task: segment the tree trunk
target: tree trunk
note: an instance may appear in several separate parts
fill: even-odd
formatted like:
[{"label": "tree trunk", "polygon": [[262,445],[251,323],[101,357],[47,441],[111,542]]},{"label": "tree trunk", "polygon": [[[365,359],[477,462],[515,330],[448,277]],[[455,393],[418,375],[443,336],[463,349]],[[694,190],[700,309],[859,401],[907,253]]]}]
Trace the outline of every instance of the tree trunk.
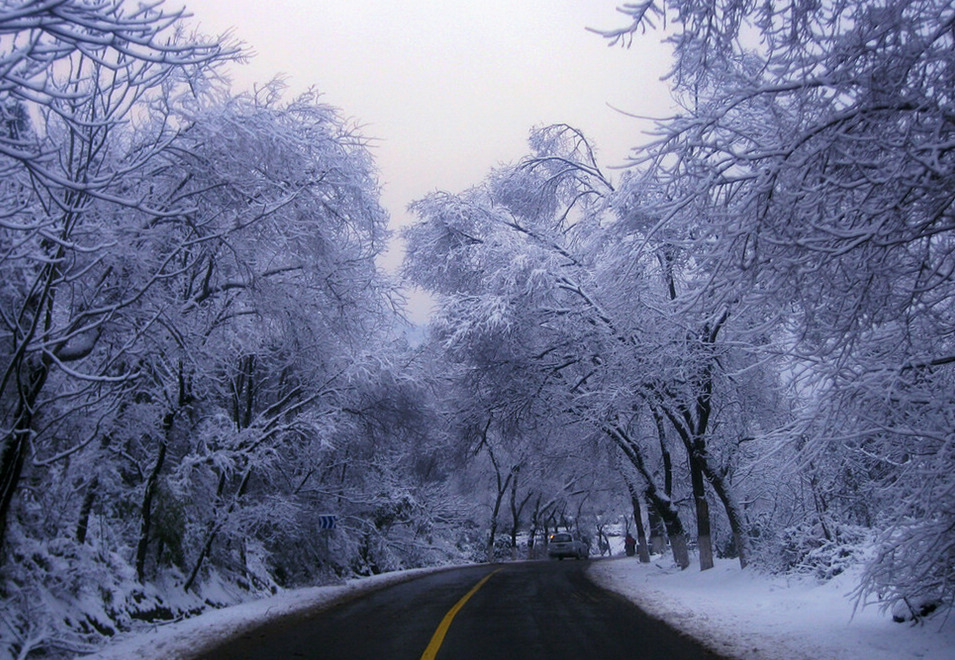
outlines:
[{"label": "tree trunk", "polygon": [[[672,485],[673,481],[672,468],[672,459],[668,448],[663,417],[656,406],[650,406],[658,436],[663,463],[664,479],[664,492],[667,498],[672,499]],[[648,518],[650,529],[650,550],[652,554],[664,554],[666,549],[666,529],[661,518],[653,507],[648,507]]]},{"label": "tree trunk", "polygon": [[483,431],[481,445],[487,448],[488,454],[495,472],[496,484],[496,496],[490,523],[490,531],[487,545],[486,560],[489,564],[494,562],[494,547],[495,539],[498,523],[498,517],[503,499],[507,493],[508,488],[512,478],[516,475],[513,470],[504,478],[502,474],[501,468],[487,439],[488,428],[490,427],[491,420],[489,419]]},{"label": "tree trunk", "polygon": [[[709,414],[709,399],[697,404],[700,413],[695,432],[671,412],[665,409],[664,411],[684,443],[690,458],[691,480],[693,484],[694,499],[697,507],[698,533],[706,538],[706,545],[710,558],[708,567],[712,567],[712,548],[710,538],[710,527],[708,509],[704,492],[704,478],[711,484],[725,511],[738,549],[741,568],[745,568],[747,564],[747,547],[743,517],[731,494],[724,478],[710,463],[707,457],[703,435]],[[705,570],[704,561],[704,540],[700,539],[701,570]],[[683,414],[690,423],[689,414],[684,410]],[[704,507],[701,512],[701,503]]]},{"label": "tree trunk", "polygon": [[[39,366],[30,372],[26,383],[23,383],[12,429],[4,436],[0,450],[0,549],[6,540],[7,530],[7,522],[14,497],[20,482],[29,439],[33,431],[33,421],[36,402],[49,374],[50,358],[45,356]],[[24,370],[28,369],[27,365],[21,363],[20,367]]]},{"label": "tree trunk", "polygon": [[542,512],[540,506],[542,495],[539,493],[535,502],[533,514],[531,515],[531,519],[529,531],[527,554],[527,559],[529,560],[534,558],[534,549],[535,539],[540,523],[540,516]]},{"label": "tree trunk", "polygon": [[651,554],[663,555],[666,551],[666,530],[662,520],[654,507],[650,506],[648,509],[648,518],[650,529],[650,550]]},{"label": "tree trunk", "polygon": [[75,537],[77,544],[84,544],[87,536],[89,519],[99,484],[99,478],[96,474],[87,487],[87,488],[81,508],[77,525]]},{"label": "tree trunk", "polygon": [[664,521],[667,531],[667,533],[675,563],[682,569],[688,568],[690,564],[689,555],[686,539],[686,535],[678,518],[673,521],[668,521],[664,516]]},{"label": "tree trunk", "polygon": [[500,473],[498,473],[498,488],[491,518],[489,537],[487,547],[486,560],[489,564],[494,562],[494,546],[498,522],[498,518],[501,505],[506,493],[511,474],[505,479],[502,486]]},{"label": "tree trunk", "polygon": [[629,478],[625,477],[626,483],[631,497],[632,515],[636,526],[637,536],[637,547],[639,559],[641,563],[649,563],[649,551],[647,543],[647,537],[642,517],[640,497],[636,487]]},{"label": "tree trunk", "polygon": [[697,525],[697,533],[700,567],[701,571],[713,568],[714,564],[708,503],[706,498],[703,471],[699,460],[691,456],[690,461],[691,480],[695,505]]},{"label": "tree trunk", "polygon": [[486,553],[486,561],[489,563],[494,563],[495,559],[494,552],[494,543],[497,527],[497,518],[495,514],[491,519],[490,526],[489,537],[487,542]]},{"label": "tree trunk", "polygon": [[[96,497],[100,481],[99,476],[99,470],[97,469],[86,490],[78,519],[75,536],[77,543],[84,544],[87,537],[89,520]],[[100,445],[100,451],[101,455],[105,451],[109,444],[111,439],[108,433],[103,435]]]},{"label": "tree trunk", "polygon": [[[193,585],[198,576],[201,567],[209,553],[217,535],[222,526],[235,509],[246,490],[249,482],[252,471],[251,466],[246,469],[235,496],[232,500],[224,515],[220,519],[217,515],[210,526],[204,543],[202,547],[191,572],[183,586],[183,591],[188,591]],[[220,479],[220,486],[219,490],[221,491],[222,482]]]},{"label": "tree trunk", "polygon": [[679,405],[679,415],[665,406],[663,411],[682,440],[688,454],[692,488],[696,514],[698,543],[701,571],[714,567],[709,510],[705,492],[704,470],[707,462],[704,435],[707,427],[710,411],[709,389],[704,387],[704,391],[698,398],[696,404],[696,420],[686,406]]},{"label": "tree trunk", "polygon": [[517,535],[519,527],[521,513],[532,495],[530,491],[518,505],[517,500],[518,476],[519,475],[520,465],[513,467],[512,473],[513,477],[510,486],[510,497],[509,501],[511,514],[511,551],[512,559],[516,561],[518,552],[517,541]]},{"label": "tree trunk", "polygon": [[642,563],[650,563],[650,558],[646,532],[643,523],[640,504],[640,498],[636,495],[635,491],[631,491],[631,500],[633,511],[633,517],[636,525],[637,535],[637,546],[639,561]]},{"label": "tree trunk", "polygon": [[663,463],[664,477],[664,491],[667,497],[672,497],[672,483],[673,479],[672,472],[672,459],[668,449],[663,417],[655,406],[651,406],[651,411],[657,431]]},{"label": "tree trunk", "polygon": [[[150,538],[151,526],[152,503],[158,484],[159,476],[163,467],[167,449],[167,437],[165,431],[160,441],[159,449],[155,463],[146,480],[141,508],[141,526],[137,548],[135,565],[138,580],[143,584],[145,576],[145,564]],[[172,415],[168,413],[167,417]]]},{"label": "tree trunk", "polygon": [[703,466],[704,472],[713,489],[723,506],[729,522],[738,553],[741,568],[746,568],[748,561],[748,546],[743,515],[738,504],[732,496],[731,492],[722,475],[716,472],[710,467],[705,464]]},{"label": "tree trunk", "polygon": [[29,428],[16,428],[5,437],[0,457],[0,549],[5,541],[7,532],[7,521],[14,496],[20,480],[27,446],[27,440],[30,432]]},{"label": "tree trunk", "polygon": [[670,498],[660,493],[646,467],[638,447],[629,437],[623,429],[616,426],[605,430],[624,453],[644,479],[645,487],[644,494],[648,501],[656,510],[664,522],[675,562],[682,569],[686,569],[690,564],[684,529],[679,515]]}]

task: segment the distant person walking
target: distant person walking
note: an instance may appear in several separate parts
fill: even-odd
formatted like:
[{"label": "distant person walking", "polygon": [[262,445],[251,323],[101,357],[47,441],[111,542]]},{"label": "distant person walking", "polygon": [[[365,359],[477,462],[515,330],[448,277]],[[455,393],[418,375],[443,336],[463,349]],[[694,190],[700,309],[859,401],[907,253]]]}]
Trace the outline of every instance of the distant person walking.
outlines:
[{"label": "distant person walking", "polygon": [[628,532],[625,538],[625,548],[626,556],[630,557],[635,555],[635,551],[636,541],[629,532]]}]

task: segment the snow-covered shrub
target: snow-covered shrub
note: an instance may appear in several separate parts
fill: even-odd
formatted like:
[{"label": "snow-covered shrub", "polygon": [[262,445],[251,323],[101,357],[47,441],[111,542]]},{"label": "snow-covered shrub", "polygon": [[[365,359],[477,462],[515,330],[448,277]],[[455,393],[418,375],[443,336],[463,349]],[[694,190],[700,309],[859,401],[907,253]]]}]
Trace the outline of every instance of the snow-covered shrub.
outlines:
[{"label": "snow-covered shrub", "polygon": [[825,523],[817,520],[796,525],[783,529],[779,536],[780,542],[781,568],[786,571],[812,575],[821,580],[828,580],[840,574],[863,559],[865,551],[870,542],[870,533],[865,528],[831,522]]},{"label": "snow-covered shrub", "polygon": [[478,562],[486,561],[487,551],[487,532],[477,525],[472,523],[459,530],[455,542],[455,548],[466,561]]},{"label": "snow-covered shrub", "polygon": [[907,621],[918,621],[930,615],[936,611],[942,603],[941,599],[928,596],[922,596],[913,600],[906,598],[899,598],[892,606],[892,617],[895,622],[901,623]]},{"label": "snow-covered shrub", "polygon": [[895,621],[917,620],[938,609],[955,606],[955,541],[950,533],[955,523],[955,516],[950,515],[946,518],[918,521],[910,520],[882,534],[878,540],[875,556],[867,566],[857,595],[863,598],[875,596],[884,608],[891,609]]},{"label": "snow-covered shrub", "polygon": [[95,649],[102,639],[131,628],[136,621],[166,620],[181,616],[190,610],[203,610],[202,602],[195,598],[184,607],[167,603],[156,587],[137,583],[134,570],[121,553],[107,548],[78,543],[68,538],[38,539],[20,537],[11,543],[6,579],[2,585],[3,601],[3,628],[0,632],[0,647],[17,657],[25,657],[30,648],[35,656],[56,657],[60,654]]}]

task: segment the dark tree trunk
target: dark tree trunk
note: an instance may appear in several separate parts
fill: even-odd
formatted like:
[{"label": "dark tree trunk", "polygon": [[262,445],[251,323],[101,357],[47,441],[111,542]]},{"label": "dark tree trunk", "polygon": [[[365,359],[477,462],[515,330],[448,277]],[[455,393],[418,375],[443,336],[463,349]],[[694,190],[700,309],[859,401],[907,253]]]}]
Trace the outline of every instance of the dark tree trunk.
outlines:
[{"label": "dark tree trunk", "polygon": [[663,518],[675,563],[682,569],[688,568],[690,564],[689,555],[686,539],[686,535],[681,520],[675,514],[670,518],[661,514]]},{"label": "dark tree trunk", "polygon": [[543,512],[540,506],[542,495],[538,494],[531,517],[528,541],[528,559],[533,559],[535,551],[534,546],[536,542],[536,536],[541,524],[541,516]]},{"label": "dark tree trunk", "polygon": [[498,523],[498,518],[502,502],[506,493],[511,474],[507,477],[502,485],[500,472],[497,476],[498,488],[490,522],[490,528],[486,554],[486,561],[492,564],[495,560],[494,555],[494,546]]},{"label": "dark tree trunk", "polygon": [[[657,407],[651,405],[651,410],[658,436],[663,463],[664,477],[664,492],[667,498],[672,499],[672,485],[673,481],[672,466],[672,459],[669,451],[664,424],[664,419]],[[652,554],[664,554],[666,547],[666,529],[661,518],[656,512],[654,507],[648,507],[648,518],[650,529],[650,550]]]},{"label": "dark tree trunk", "polygon": [[650,473],[647,469],[641,453],[638,446],[632,441],[624,430],[618,427],[613,427],[605,430],[621,449],[643,478],[646,485],[644,493],[650,506],[654,507],[664,522],[674,560],[681,569],[687,568],[690,563],[684,528],[678,512],[674,506],[670,498],[660,493]]},{"label": "dark tree trunk", "polygon": [[648,518],[650,529],[650,550],[651,554],[664,554],[666,550],[666,529],[660,516],[654,507],[648,506]]},{"label": "dark tree trunk", "polygon": [[99,484],[99,475],[93,477],[87,488],[81,508],[77,525],[75,537],[77,543],[81,544],[85,543],[87,536],[89,519],[95,499]]},{"label": "dark tree trunk", "polygon": [[706,498],[704,477],[700,461],[690,456],[690,462],[691,480],[695,504],[697,524],[697,532],[700,566],[701,571],[713,568],[714,564],[708,503]]},{"label": "dark tree trunk", "polygon": [[517,559],[517,536],[519,528],[521,514],[531,496],[531,492],[528,492],[518,505],[517,499],[518,477],[520,466],[516,466],[513,470],[513,479],[510,485],[510,502],[509,500],[511,515],[511,539],[512,559]]},{"label": "dark tree trunk", "polygon": [[153,499],[158,486],[159,477],[164,464],[167,450],[167,438],[165,432],[161,439],[156,460],[146,480],[141,509],[141,526],[137,548],[135,565],[138,580],[142,583],[145,578],[145,564],[151,532],[152,506]]},{"label": "dark tree trunk", "polygon": [[171,440],[177,416],[187,409],[192,402],[191,383],[185,372],[181,359],[178,366],[178,399],[176,408],[167,412],[163,419],[162,426],[162,435],[159,446],[156,461],[145,483],[143,501],[141,509],[141,528],[136,557],[136,567],[138,579],[143,582],[145,574],[145,564],[150,540],[152,517],[152,504],[158,487],[160,474],[164,466],[168,445]]},{"label": "dark tree trunk", "polygon": [[707,427],[710,411],[709,389],[705,387],[696,402],[696,416],[684,405],[678,405],[679,413],[664,407],[663,411],[671,422],[684,444],[688,455],[692,489],[694,500],[697,525],[697,533],[701,572],[713,567],[713,559],[710,518],[705,489],[704,467],[707,462],[704,435]]},{"label": "dark tree trunk", "polygon": [[[81,544],[85,543],[87,537],[89,520],[96,497],[100,482],[99,475],[99,471],[97,470],[87,487],[78,519],[75,537],[77,542]],[[111,439],[109,435],[105,434],[102,438],[100,445],[100,453],[104,452],[109,445]]]},{"label": "dark tree trunk", "polygon": [[[625,476],[625,480],[627,485],[631,500],[632,510],[632,516],[636,527],[637,537],[636,541],[638,557],[641,563],[649,563],[649,553],[646,530],[643,524],[641,503],[641,499],[638,490],[631,480]],[[629,535],[629,523],[627,529]]]},{"label": "dark tree trunk", "polygon": [[635,492],[631,492],[631,500],[633,511],[633,515],[637,532],[637,546],[638,556],[641,563],[650,563],[650,558],[646,531],[643,523],[640,504],[640,499]]},{"label": "dark tree trunk", "polygon": [[[4,436],[0,450],[0,549],[6,540],[8,519],[14,496],[18,488],[22,473],[29,440],[32,433],[35,406],[49,373],[50,359],[46,356],[34,371],[30,372],[26,383],[23,383],[12,429]],[[26,365],[21,366],[26,369]]]},{"label": "dark tree trunk", "polygon": [[733,500],[723,475],[717,473],[710,467],[705,464],[703,466],[704,472],[713,489],[723,506],[731,528],[739,558],[741,568],[746,568],[748,561],[748,545],[742,513],[738,504]]},{"label": "dark tree trunk", "polygon": [[498,518],[502,502],[506,494],[511,481],[515,474],[513,470],[504,477],[499,463],[487,438],[488,433],[492,420],[489,418],[482,432],[482,439],[478,449],[485,446],[495,472],[496,486],[496,496],[491,518],[486,553],[486,561],[490,563],[494,562],[494,546],[498,523]]},{"label": "dark tree trunk", "polygon": [[672,497],[672,484],[673,480],[672,471],[672,459],[667,444],[663,418],[656,407],[650,407],[655,424],[658,436],[663,463],[664,473],[664,491],[667,497]]},{"label": "dark tree trunk", "polygon": [[14,495],[17,489],[22,473],[29,434],[29,425],[25,428],[16,428],[6,436],[0,456],[0,549],[5,541],[7,532],[7,522]]},{"label": "dark tree trunk", "polygon": [[[246,491],[252,472],[251,465],[245,471],[235,496],[222,516],[217,515],[210,525],[206,538],[191,572],[183,586],[183,590],[187,591],[193,586],[206,557],[210,552],[217,535],[222,526],[233,512]],[[221,495],[223,481],[220,478],[219,491]]]}]

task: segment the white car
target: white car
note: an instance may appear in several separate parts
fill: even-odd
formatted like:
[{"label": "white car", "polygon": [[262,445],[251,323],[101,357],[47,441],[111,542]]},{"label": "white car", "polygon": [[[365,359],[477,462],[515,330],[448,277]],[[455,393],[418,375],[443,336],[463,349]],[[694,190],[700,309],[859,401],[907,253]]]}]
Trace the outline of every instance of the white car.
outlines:
[{"label": "white car", "polygon": [[577,559],[585,559],[589,557],[590,545],[580,538],[573,534],[568,532],[558,532],[549,536],[548,553],[549,557],[561,560],[566,557],[573,557]]}]

